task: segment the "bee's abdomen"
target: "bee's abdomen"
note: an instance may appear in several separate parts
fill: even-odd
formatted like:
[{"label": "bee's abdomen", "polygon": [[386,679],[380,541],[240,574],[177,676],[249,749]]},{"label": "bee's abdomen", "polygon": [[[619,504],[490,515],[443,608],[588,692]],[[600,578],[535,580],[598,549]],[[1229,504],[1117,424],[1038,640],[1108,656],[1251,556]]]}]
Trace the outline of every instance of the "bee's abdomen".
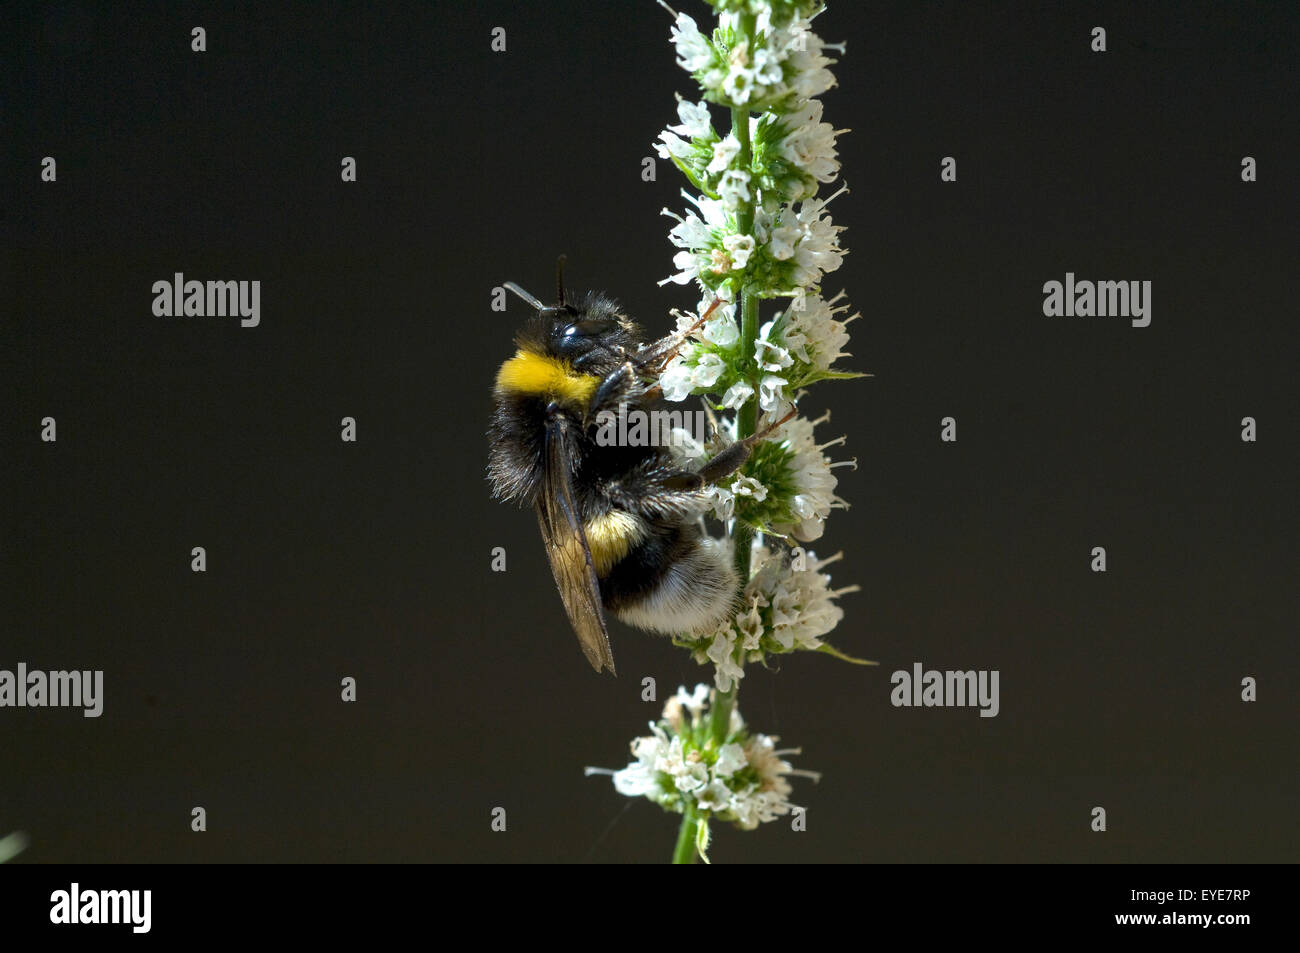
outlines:
[{"label": "bee's abdomen", "polygon": [[601,580],[601,595],[606,608],[629,625],[666,634],[698,633],[714,628],[734,610],[738,581],[727,542],[704,536],[693,523],[651,532],[642,539]]}]

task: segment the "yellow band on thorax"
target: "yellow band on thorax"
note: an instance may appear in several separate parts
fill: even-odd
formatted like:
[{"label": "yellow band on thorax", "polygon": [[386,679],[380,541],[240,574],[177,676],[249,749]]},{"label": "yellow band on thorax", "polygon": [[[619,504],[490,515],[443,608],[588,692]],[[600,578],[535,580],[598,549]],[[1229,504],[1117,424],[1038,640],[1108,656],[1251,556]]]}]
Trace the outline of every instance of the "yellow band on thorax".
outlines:
[{"label": "yellow band on thorax", "polygon": [[584,405],[589,402],[599,383],[599,379],[592,375],[575,372],[566,361],[520,349],[515,356],[502,364],[497,377],[497,388],[507,392],[532,394],[557,400],[570,405]]}]

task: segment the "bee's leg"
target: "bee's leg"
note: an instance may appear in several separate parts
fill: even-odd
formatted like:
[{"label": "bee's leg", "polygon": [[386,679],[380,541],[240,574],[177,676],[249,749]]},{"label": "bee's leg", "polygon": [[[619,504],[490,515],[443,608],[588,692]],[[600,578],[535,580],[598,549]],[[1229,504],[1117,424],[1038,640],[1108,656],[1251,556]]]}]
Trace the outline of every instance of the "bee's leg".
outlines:
[{"label": "bee's leg", "polygon": [[752,435],[729,445],[709,460],[696,473],[706,485],[714,483],[730,475],[742,466],[748,459],[755,444],[765,439],[776,429],[794,417],[798,411],[793,409],[780,420],[771,424]]},{"label": "bee's leg", "polygon": [[637,352],[635,359],[644,370],[651,372],[658,372],[671,360],[684,345],[690,335],[700,328],[710,317],[714,311],[721,303],[720,297],[714,301],[692,326],[683,331],[676,332],[646,346]]},{"label": "bee's leg", "polygon": [[766,426],[760,431],[742,441],[755,443],[765,439],[774,431],[796,416],[797,412],[797,408],[793,408],[779,420]]},{"label": "bee's leg", "polygon": [[685,344],[692,333],[702,326],[707,318],[702,318],[690,327],[682,331],[670,334],[653,343],[645,345],[635,356],[637,363],[648,372],[659,373]]},{"label": "bee's leg", "polygon": [[654,400],[661,398],[663,393],[658,383],[647,385],[640,379],[640,375],[657,375],[678,352],[692,333],[704,324],[721,303],[721,299],[715,299],[713,303],[693,325],[683,331],[674,333],[641,348],[617,370],[606,376],[598,387],[589,407],[589,417],[594,418],[602,411],[615,409],[620,403],[628,402],[632,398]]},{"label": "bee's leg", "polygon": [[648,396],[653,397],[659,393],[657,386],[648,389],[640,379],[638,368],[629,360],[605,377],[598,386],[588,408],[588,419],[594,419],[604,411],[616,411],[621,404],[629,403],[634,400],[641,400]]},{"label": "bee's leg", "polygon": [[754,446],[796,415],[797,410],[792,409],[787,415],[751,436],[731,444],[707,462],[698,471],[680,470],[657,473],[642,483],[620,481],[614,500],[616,506],[636,512],[653,519],[662,516],[663,512],[678,507],[685,512],[697,504],[699,492],[705,487],[726,477],[741,467],[749,457]]}]

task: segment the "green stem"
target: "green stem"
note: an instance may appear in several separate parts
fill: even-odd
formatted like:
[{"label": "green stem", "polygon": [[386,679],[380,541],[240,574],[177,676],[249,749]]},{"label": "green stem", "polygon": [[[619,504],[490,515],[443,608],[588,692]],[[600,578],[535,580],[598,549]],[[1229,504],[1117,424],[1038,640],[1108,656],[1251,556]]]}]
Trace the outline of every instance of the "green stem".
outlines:
[{"label": "green stem", "polygon": [[[750,382],[756,394],[740,408],[737,419],[737,439],[744,439],[756,432],[758,415],[757,393],[758,377],[754,359],[759,325],[759,299],[743,285],[734,289],[740,308],[741,366],[750,368]],[[710,714],[710,735],[715,747],[720,747],[726,740],[739,686],[734,686],[730,692],[716,692]],[[751,115],[748,107],[732,107],[731,112],[731,130],[739,145],[735,167],[752,172],[753,159],[750,126]],[[749,581],[753,529],[738,522],[733,528],[734,558],[742,591]],[[751,193],[751,199],[737,211],[737,227],[741,234],[752,234],[754,219],[754,203],[757,199],[756,187]],[[752,52],[756,21],[754,14],[745,14],[741,17],[740,32],[748,41]]]},{"label": "green stem", "polygon": [[[724,743],[729,732],[731,713],[734,707],[738,686],[734,686],[730,692],[716,692],[710,714],[710,733],[715,747],[719,747]],[[741,338],[744,366],[752,366],[758,325],[758,300],[753,294],[741,293]],[[734,559],[742,592],[749,580],[753,537],[753,530],[747,525],[737,522],[733,529]],[[758,406],[756,396],[745,403],[738,414],[737,427],[737,439],[744,439],[755,433],[757,428]],[[757,395],[758,383],[757,373],[752,373],[751,384]]]},{"label": "green stem", "polygon": [[[756,394],[740,408],[737,419],[737,439],[744,439],[756,432],[758,415],[757,393],[758,377],[754,359],[758,333],[759,301],[743,286],[735,289],[740,309],[741,366],[750,368],[750,383]],[[710,714],[710,733],[715,746],[723,745],[729,731],[731,712],[734,707],[737,690],[734,686],[731,692],[717,692]],[[740,146],[736,161],[739,169],[752,170],[752,145],[750,137],[750,113],[747,108],[737,107],[731,110],[732,130]],[[733,528],[734,558],[742,591],[749,580],[753,529],[738,522]],[[737,213],[738,230],[744,235],[752,232],[756,194]],[[754,30],[753,17],[742,19],[742,28],[751,39]]]},{"label": "green stem", "polygon": [[[756,432],[758,413],[757,395],[758,376],[754,358],[758,333],[759,299],[742,285],[734,289],[740,307],[741,323],[740,333],[742,366],[751,367],[751,382],[755,395],[737,413],[737,437],[742,440]],[[730,692],[716,692],[710,712],[709,734],[715,748],[725,744],[739,686],[734,686]],[[673,859],[674,864],[694,863],[697,855],[696,840],[701,815],[692,802],[684,811]],[[745,107],[732,107],[731,112],[732,132],[740,146],[734,167],[751,172],[753,158],[750,131],[750,110]],[[733,530],[735,561],[742,591],[748,582],[753,533],[750,527],[737,523]],[[739,234],[753,233],[755,189],[749,201],[736,211]],[[747,12],[740,17],[739,34],[748,40],[751,52],[756,28],[756,15]]]},{"label": "green stem", "polygon": [[710,736],[715,748],[719,748],[725,743],[729,730],[731,715],[735,702],[738,686],[733,686],[732,690],[726,693],[716,692],[710,714]]},{"label": "green stem", "polygon": [[696,845],[697,828],[699,817],[698,810],[692,801],[686,806],[672,860],[672,864],[694,864],[697,858]]}]

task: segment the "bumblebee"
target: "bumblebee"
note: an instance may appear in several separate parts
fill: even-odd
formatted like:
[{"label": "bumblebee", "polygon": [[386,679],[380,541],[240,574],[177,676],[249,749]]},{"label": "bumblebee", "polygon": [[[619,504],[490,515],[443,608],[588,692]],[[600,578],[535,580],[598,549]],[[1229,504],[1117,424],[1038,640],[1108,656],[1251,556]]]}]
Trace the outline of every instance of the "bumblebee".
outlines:
[{"label": "bumblebee", "polygon": [[[592,291],[571,301],[564,294],[562,260],[557,269],[557,304],[548,307],[513,282],[503,285],[534,309],[515,337],[516,353],[499,367],[493,394],[488,478],[494,498],[534,507],[558,592],[584,653],[596,671],[615,671],[604,610],[635,627],[664,634],[707,632],[734,611],[739,584],[729,544],[704,533],[701,517],[708,507],[708,486],[742,466],[755,442],[772,429],[727,446],[698,468],[691,468],[668,447],[603,445],[595,437],[601,412],[647,411],[663,398],[656,377],[694,328],[645,343],[640,329],[610,297]],[[694,327],[707,320],[711,307]]]}]

